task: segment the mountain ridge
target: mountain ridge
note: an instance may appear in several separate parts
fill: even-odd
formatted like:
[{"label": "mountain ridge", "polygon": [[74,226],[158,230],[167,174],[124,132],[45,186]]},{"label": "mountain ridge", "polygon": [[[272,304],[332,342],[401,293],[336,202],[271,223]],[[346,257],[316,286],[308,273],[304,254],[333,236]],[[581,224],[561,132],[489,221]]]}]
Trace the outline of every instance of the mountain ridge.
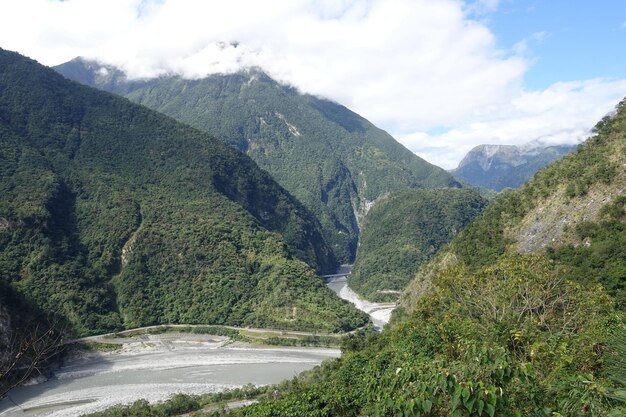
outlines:
[{"label": "mountain ridge", "polygon": [[54,71],[16,53],[0,50],[0,189],[4,197],[0,203],[0,279],[47,314],[61,318],[75,334],[84,335],[149,324],[177,322],[213,324],[256,325],[260,327],[344,330],[363,324],[367,318],[333,295],[306,262],[321,271],[333,271],[337,263],[322,236],[320,225],[307,209],[246,156],[203,132],[114,95],[71,82]]},{"label": "mountain ridge", "polygon": [[[622,416],[626,411],[626,371],[624,353],[626,342],[626,259],[623,254],[626,241],[626,99],[619,104],[616,115],[602,120],[595,128],[597,135],[588,139],[578,150],[541,170],[520,189],[506,191],[493,200],[487,209],[421,268],[405,292],[389,326],[380,334],[360,332],[344,342],[341,358],[284,387],[281,400],[264,401],[232,413],[241,417],[306,415],[355,417],[359,416],[424,415],[449,416]],[[576,212],[545,247],[542,242],[524,249],[517,240],[530,231],[538,220],[547,226],[561,221],[568,208]],[[548,238],[553,229],[545,226]]]},{"label": "mountain ridge", "polygon": [[126,80],[122,74],[107,66],[111,78],[97,80],[98,63],[78,59],[56,67],[57,71],[71,78],[86,80],[94,86],[123,95],[131,100],[159,111],[223,139],[232,146],[246,153],[317,216],[322,224],[326,240],[330,242],[340,262],[350,262],[355,254],[359,230],[359,223],[369,204],[389,192],[412,188],[459,186],[452,176],[443,170],[421,159],[395,141],[392,137],[352,111],[337,103],[300,93],[292,87],[280,84],[258,69],[226,75],[214,75],[200,79],[186,79],[176,76],[165,76],[148,80]]},{"label": "mountain ridge", "polygon": [[626,163],[624,159],[626,144],[620,134],[624,129],[624,120],[626,116],[626,99],[616,106],[616,113],[603,119],[594,127],[594,135],[577,147],[577,151],[567,154],[561,159],[541,169],[532,179],[517,190],[508,190],[493,201],[484,213],[465,230],[423,270],[419,272],[412,285],[408,288],[404,299],[409,310],[419,296],[428,290],[430,278],[438,271],[459,263],[483,267],[494,261],[500,256],[510,251],[545,254],[561,247],[584,248],[586,244],[578,225],[601,223],[612,201],[619,201],[626,192]]}]

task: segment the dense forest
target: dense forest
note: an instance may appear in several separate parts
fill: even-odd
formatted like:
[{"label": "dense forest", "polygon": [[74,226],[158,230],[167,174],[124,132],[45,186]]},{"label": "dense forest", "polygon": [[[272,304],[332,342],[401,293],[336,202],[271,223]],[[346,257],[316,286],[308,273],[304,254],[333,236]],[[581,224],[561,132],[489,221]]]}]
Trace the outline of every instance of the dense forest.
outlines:
[{"label": "dense forest", "polygon": [[420,266],[432,257],[443,245],[449,241],[477,216],[485,208],[487,201],[474,191],[467,189],[412,190],[395,193],[376,204],[368,213],[364,219],[356,261],[349,277],[350,287],[369,300],[381,301],[396,300],[399,293],[415,275]]},{"label": "dense forest", "polygon": [[324,235],[340,262],[351,262],[356,252],[360,219],[370,204],[389,192],[413,188],[459,186],[450,174],[418,157],[368,121],[339,104],[301,93],[291,87],[279,84],[258,69],[227,75],[212,75],[203,79],[191,80],[175,77],[161,77],[156,79],[127,81],[121,70],[79,58],[54,68],[71,79],[121,95],[211,134],[247,154],[317,216],[322,225]]},{"label": "dense forest", "polygon": [[[336,298],[314,274],[337,265],[330,246],[325,244],[323,228],[307,209],[246,157],[210,136],[120,98],[75,84],[17,54],[0,51],[0,180],[0,258],[0,347],[8,346],[11,335],[33,317],[47,318],[33,336],[58,337],[48,328],[58,322],[77,335],[153,323],[180,322],[249,325],[333,331],[352,329],[365,323],[367,318]],[[259,403],[230,412],[234,416],[447,416],[620,417],[626,414],[626,196],[626,100],[619,104],[616,114],[599,121],[592,136],[573,153],[538,172],[526,186],[500,194],[472,223],[449,234],[455,237],[429,259],[405,268],[417,271],[402,296],[392,324],[381,333],[362,329],[344,338],[341,357],[261,395]],[[437,190],[420,194],[400,193],[387,199],[409,213],[405,227],[385,209],[385,199],[373,207],[366,223],[363,246],[368,228],[395,227],[408,232],[418,224],[416,194],[451,225],[481,211],[485,202],[471,191]],[[155,407],[141,401],[100,415],[173,415],[200,407],[199,400],[179,395],[170,402]],[[397,232],[406,245],[425,242],[426,235]],[[403,268],[417,256],[388,257],[394,268]],[[281,112],[289,134],[302,127]],[[470,208],[455,214],[455,199]]]},{"label": "dense forest", "polygon": [[[15,53],[0,50],[0,266],[0,300],[15,292],[40,313],[40,317],[59,323],[69,333],[83,335],[158,323],[205,323],[332,331],[348,330],[366,324],[367,317],[333,295],[315,273],[334,270],[337,261],[323,238],[320,224],[311,213],[246,156],[206,134],[122,98],[71,82],[53,71]],[[15,319],[22,310],[4,312]]]}]

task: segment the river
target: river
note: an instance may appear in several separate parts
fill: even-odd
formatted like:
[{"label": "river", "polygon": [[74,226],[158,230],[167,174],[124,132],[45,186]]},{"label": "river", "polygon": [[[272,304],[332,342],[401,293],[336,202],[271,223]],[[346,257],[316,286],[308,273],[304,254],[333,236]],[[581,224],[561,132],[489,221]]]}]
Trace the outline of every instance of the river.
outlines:
[{"label": "river", "polygon": [[348,286],[347,278],[351,271],[352,265],[342,265],[335,274],[326,276],[327,287],[334,291],[339,297],[352,303],[358,309],[368,314],[373,322],[375,329],[380,331],[390,320],[392,312],[396,305],[393,303],[377,303],[368,301],[363,299]]},{"label": "river", "polygon": [[123,350],[109,353],[93,353],[67,361],[49,380],[36,384],[20,387],[11,391],[9,397],[0,401],[0,417],[25,416],[75,416],[104,409],[115,404],[128,403],[144,398],[151,402],[161,401],[176,393],[196,394],[221,391],[230,388],[240,387],[247,383],[258,385],[273,384],[292,377],[319,364],[326,359],[340,357],[339,349],[305,348],[258,348],[238,343],[226,345],[228,339],[216,336],[167,334],[145,336],[141,342],[124,344]]},{"label": "river", "polygon": [[[307,348],[260,348],[238,343],[230,344],[228,338],[208,335],[190,334],[173,334],[151,335],[145,334],[124,341],[122,350],[106,353],[94,352],[68,360],[50,379],[13,389],[7,398],[0,401],[0,417],[49,416],[57,417],[74,416],[101,410],[116,404],[126,404],[142,398],[152,402],[161,401],[176,393],[196,394],[216,392],[249,384],[260,385],[274,384],[293,377],[302,371],[310,369],[327,359],[340,357],[339,349]],[[389,320],[394,304],[373,303],[362,299],[346,285],[351,265],[343,265],[335,275],[327,277],[327,286],[340,297],[352,303],[359,309],[370,315],[376,329],[380,330]]]}]

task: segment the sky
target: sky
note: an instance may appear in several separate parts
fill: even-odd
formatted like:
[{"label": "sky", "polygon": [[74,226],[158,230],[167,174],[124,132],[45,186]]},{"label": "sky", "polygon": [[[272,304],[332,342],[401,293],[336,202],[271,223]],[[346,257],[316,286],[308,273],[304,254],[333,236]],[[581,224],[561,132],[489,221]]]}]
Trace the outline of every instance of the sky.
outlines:
[{"label": "sky", "polygon": [[216,73],[231,73],[246,67],[260,67],[276,80],[298,87],[300,91],[334,100],[352,109],[386,131],[419,156],[446,169],[454,168],[469,150],[480,143],[517,145],[537,141],[548,144],[577,143],[588,137],[590,129],[626,95],[626,0],[227,0],[0,0],[0,48],[14,50],[50,66],[81,56],[121,67],[133,79],[175,73],[193,79]]}]

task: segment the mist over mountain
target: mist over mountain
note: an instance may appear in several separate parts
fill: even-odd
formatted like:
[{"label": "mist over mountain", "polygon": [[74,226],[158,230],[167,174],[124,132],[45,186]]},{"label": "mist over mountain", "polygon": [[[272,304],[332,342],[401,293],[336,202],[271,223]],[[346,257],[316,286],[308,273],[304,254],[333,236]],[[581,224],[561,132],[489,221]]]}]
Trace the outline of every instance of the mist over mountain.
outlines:
[{"label": "mist over mountain", "polygon": [[474,148],[465,156],[456,169],[450,171],[456,178],[466,181],[472,185],[500,191],[505,188],[517,188],[526,182],[540,169],[566,154],[576,150],[576,145],[546,145],[539,142],[531,142],[523,146],[507,145],[480,145]]},{"label": "mist over mountain", "polygon": [[399,144],[388,134],[340,104],[301,93],[292,88],[278,83],[258,69],[227,75],[213,75],[202,79],[190,80],[175,76],[143,80],[127,80],[123,73],[113,67],[78,58],[54,68],[66,77],[107,91],[116,93],[210,133],[247,154],[319,218],[325,236],[340,262],[352,261],[356,250],[360,220],[372,203],[387,193],[405,189],[459,186],[452,176],[442,169],[428,163]]}]

